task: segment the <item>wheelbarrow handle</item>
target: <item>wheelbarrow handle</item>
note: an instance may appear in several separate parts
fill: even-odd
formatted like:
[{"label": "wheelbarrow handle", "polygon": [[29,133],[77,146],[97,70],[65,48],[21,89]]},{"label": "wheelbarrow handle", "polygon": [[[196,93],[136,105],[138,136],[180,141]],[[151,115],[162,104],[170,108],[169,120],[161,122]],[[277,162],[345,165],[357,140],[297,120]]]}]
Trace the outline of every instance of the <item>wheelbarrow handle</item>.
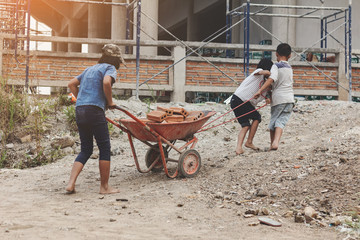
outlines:
[{"label": "wheelbarrow handle", "polygon": [[146,127],[147,125],[145,123],[140,120],[135,116],[128,111],[121,107],[116,105],[112,106],[110,106],[109,109],[115,109],[119,110],[123,112],[131,118],[141,125]]}]

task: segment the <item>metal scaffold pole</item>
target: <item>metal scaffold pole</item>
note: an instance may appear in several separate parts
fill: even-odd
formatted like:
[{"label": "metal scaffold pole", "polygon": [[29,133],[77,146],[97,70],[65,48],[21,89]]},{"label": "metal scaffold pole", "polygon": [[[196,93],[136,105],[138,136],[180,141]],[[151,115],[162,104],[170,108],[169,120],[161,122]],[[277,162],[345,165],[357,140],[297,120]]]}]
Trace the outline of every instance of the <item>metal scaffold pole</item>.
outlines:
[{"label": "metal scaffold pole", "polygon": [[31,20],[30,16],[30,12],[31,0],[28,0],[28,4],[27,19],[27,37],[26,54],[26,71],[25,88],[26,92],[28,92],[29,84],[29,65],[30,57],[29,59],[30,49],[30,20]]},{"label": "metal scaffold pole", "polygon": [[250,0],[247,0],[246,13],[246,37],[245,41],[246,45],[246,55],[245,59],[246,63],[245,76],[247,77],[249,74],[249,67],[250,55],[249,48],[250,42],[249,44],[250,38]]},{"label": "metal scaffold pole", "polygon": [[352,35],[351,30],[352,10],[352,0],[349,0],[348,21],[348,28],[349,52],[349,64],[348,68],[349,86],[349,101],[352,101]]},{"label": "metal scaffold pole", "polygon": [[[232,19],[231,20],[231,16],[229,14],[230,4],[230,0],[227,0],[226,3],[226,26],[228,30],[226,33],[226,43],[231,43],[231,35],[232,33],[230,28]],[[231,58],[232,57],[231,50],[226,50],[226,56],[227,58]]]},{"label": "metal scaffold pole", "polygon": [[139,99],[139,78],[140,60],[140,33],[141,9],[141,0],[138,0],[138,6],[137,17],[136,42],[136,99]]}]

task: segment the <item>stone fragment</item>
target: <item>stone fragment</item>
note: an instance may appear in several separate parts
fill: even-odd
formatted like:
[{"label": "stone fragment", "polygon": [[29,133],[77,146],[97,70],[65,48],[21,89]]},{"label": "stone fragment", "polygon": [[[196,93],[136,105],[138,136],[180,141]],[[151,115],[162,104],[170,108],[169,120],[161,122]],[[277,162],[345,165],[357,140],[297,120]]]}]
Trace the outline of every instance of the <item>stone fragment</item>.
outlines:
[{"label": "stone fragment", "polygon": [[21,138],[20,139],[21,143],[27,143],[31,142],[32,138],[31,135],[26,135],[28,136],[25,136]]},{"label": "stone fragment", "polygon": [[258,222],[252,222],[248,223],[248,226],[256,226],[260,224],[260,222],[256,221]]},{"label": "stone fragment", "polygon": [[224,198],[224,196],[222,192],[218,192],[215,194],[215,198],[222,199]]},{"label": "stone fragment", "polygon": [[245,211],[245,215],[246,214],[258,215],[259,211],[258,209],[254,210],[256,209],[249,209]]},{"label": "stone fragment", "polygon": [[294,214],[294,212],[292,211],[288,211],[282,215],[284,216],[282,217],[288,218],[292,217]]},{"label": "stone fragment", "polygon": [[266,216],[270,214],[269,210],[267,208],[263,207],[260,209],[260,212],[261,214]]},{"label": "stone fragment", "polygon": [[305,221],[305,220],[304,216],[299,213],[298,213],[294,215],[294,221],[297,223],[304,223]]},{"label": "stone fragment", "polygon": [[8,145],[7,143],[5,147],[8,149],[13,149],[14,148],[14,144],[13,143],[9,143]]},{"label": "stone fragment", "polygon": [[52,147],[56,149],[59,148],[64,149],[62,148],[71,147],[75,144],[75,141],[73,137],[69,136],[65,136],[63,137],[57,138],[52,141],[51,146]]},{"label": "stone fragment", "polygon": [[258,189],[256,193],[256,196],[259,197],[264,197],[268,196],[268,193],[262,189]]}]

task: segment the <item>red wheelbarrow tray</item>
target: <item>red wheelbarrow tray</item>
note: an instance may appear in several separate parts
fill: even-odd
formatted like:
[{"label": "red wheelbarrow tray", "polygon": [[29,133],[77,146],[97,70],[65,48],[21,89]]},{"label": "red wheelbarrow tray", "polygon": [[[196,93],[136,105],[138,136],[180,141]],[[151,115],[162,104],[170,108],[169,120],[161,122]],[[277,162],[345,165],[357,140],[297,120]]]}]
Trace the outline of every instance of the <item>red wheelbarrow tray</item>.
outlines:
[{"label": "red wheelbarrow tray", "polygon": [[[145,124],[164,138],[169,141],[178,140],[178,139],[182,140],[186,140],[190,138],[206,123],[208,119],[216,113],[215,111],[204,111],[204,116],[194,121],[190,121],[176,122],[166,123],[148,122]],[[133,136],[141,141],[145,141],[156,142],[158,141],[156,137],[149,131],[145,130],[144,127],[133,119],[121,119],[120,121],[130,132]]]}]

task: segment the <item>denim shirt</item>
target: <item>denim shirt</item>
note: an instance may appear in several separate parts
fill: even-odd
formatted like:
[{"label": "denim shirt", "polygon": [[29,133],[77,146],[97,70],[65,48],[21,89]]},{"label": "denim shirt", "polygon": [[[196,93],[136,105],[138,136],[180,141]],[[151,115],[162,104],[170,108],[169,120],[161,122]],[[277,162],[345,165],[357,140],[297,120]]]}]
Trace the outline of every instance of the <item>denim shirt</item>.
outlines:
[{"label": "denim shirt", "polygon": [[112,65],[104,63],[100,63],[102,64],[97,64],[88,68],[78,76],[76,78],[80,81],[79,92],[77,98],[76,106],[91,105],[97,106],[101,108],[105,111],[106,103],[106,99],[103,87],[103,80],[105,76],[109,76],[116,80],[117,73],[115,67]]}]

